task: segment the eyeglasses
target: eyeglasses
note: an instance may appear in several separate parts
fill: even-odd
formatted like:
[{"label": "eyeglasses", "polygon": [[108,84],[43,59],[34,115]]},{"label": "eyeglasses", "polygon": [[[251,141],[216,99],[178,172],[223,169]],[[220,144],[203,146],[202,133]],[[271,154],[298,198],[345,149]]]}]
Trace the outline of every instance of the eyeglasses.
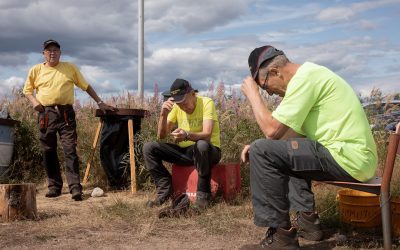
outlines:
[{"label": "eyeglasses", "polygon": [[267,71],[265,75],[265,79],[262,85],[260,83],[259,85],[262,89],[266,90],[268,85],[268,83],[269,71]]},{"label": "eyeglasses", "polygon": [[55,54],[60,52],[60,50],[59,49],[56,49],[52,50],[44,50],[44,52],[49,54],[54,53],[55,53]]}]

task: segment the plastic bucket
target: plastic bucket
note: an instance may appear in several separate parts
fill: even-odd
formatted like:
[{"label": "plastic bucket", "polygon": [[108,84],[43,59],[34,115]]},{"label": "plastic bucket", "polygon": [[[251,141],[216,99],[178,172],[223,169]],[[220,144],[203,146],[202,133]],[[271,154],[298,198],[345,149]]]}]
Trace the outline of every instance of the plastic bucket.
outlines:
[{"label": "plastic bucket", "polygon": [[397,198],[393,198],[391,202],[391,215],[393,230],[393,235],[396,237],[400,237],[400,197],[395,197]]},{"label": "plastic bucket", "polygon": [[14,120],[10,119],[6,119],[0,118],[0,183],[4,183],[8,181],[8,167],[11,161],[11,159],[13,154],[14,142],[15,131],[14,129],[15,125],[19,123],[19,121]]},{"label": "plastic bucket", "polygon": [[349,224],[355,227],[364,228],[372,228],[377,227],[381,225],[381,214],[379,196],[372,194],[355,190],[349,189],[340,189],[338,193],[337,199],[339,203],[339,211],[340,217],[342,222]]}]

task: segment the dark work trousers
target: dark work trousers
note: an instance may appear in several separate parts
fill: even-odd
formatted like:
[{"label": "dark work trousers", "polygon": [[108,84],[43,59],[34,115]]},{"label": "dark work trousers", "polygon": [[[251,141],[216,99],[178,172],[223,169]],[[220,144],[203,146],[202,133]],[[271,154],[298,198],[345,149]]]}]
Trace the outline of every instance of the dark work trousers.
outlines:
[{"label": "dark work trousers", "polygon": [[46,171],[48,179],[48,188],[61,191],[63,184],[60,169],[60,165],[57,153],[57,134],[59,135],[61,146],[62,144],[65,161],[65,173],[70,192],[74,188],[76,187],[82,190],[80,183],[79,164],[78,158],[76,150],[77,140],[75,113],[71,105],[59,105],[55,106],[46,106],[44,112],[39,113],[40,143],[43,155],[43,165]]},{"label": "dark work trousers", "polygon": [[250,161],[250,181],[253,207],[255,215],[254,222],[257,226],[278,228],[291,226],[289,215],[289,210],[309,212],[314,211],[315,207],[314,199],[314,195],[311,189],[311,180],[324,181],[345,181],[358,182],[337,164],[327,149],[317,142],[304,138],[294,138],[287,140],[277,140],[259,139],[251,144],[249,153]]},{"label": "dark work trousers", "polygon": [[213,165],[218,163],[221,157],[221,153],[219,148],[214,146],[209,142],[204,140],[198,140],[195,144],[185,148],[182,148],[175,144],[158,142],[149,142],[145,144],[143,150],[146,167],[149,171],[155,182],[157,189],[157,197],[160,199],[168,198],[172,193],[171,175],[162,162],[163,161],[177,164],[181,166],[188,166],[195,165],[198,172],[198,180],[197,191],[208,193],[211,193],[210,183],[211,179],[211,170]]}]

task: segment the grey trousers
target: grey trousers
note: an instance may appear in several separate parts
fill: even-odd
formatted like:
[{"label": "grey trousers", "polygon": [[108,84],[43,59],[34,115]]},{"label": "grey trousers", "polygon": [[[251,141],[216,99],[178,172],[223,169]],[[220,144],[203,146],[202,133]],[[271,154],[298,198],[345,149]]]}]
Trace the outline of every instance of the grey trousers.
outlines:
[{"label": "grey trousers", "polygon": [[251,144],[249,153],[250,159],[250,182],[252,197],[253,208],[255,213],[254,222],[257,226],[278,228],[291,226],[289,215],[289,210],[309,212],[314,211],[315,207],[314,195],[311,189],[311,180],[324,181],[347,181],[358,182],[337,164],[327,149],[317,142],[304,138],[294,138],[287,140],[277,140],[259,139]]},{"label": "grey trousers", "polygon": [[157,195],[159,199],[164,199],[169,197],[172,193],[171,175],[162,163],[162,161],[173,163],[183,166],[188,166],[195,165],[198,172],[198,181],[197,190],[206,193],[210,193],[211,191],[210,183],[211,179],[211,170],[213,165],[218,163],[221,157],[221,152],[219,148],[214,146],[209,142],[204,140],[199,140],[194,145],[184,148],[182,148],[175,144],[158,142],[149,142],[144,145],[143,150],[145,164],[155,182],[157,189]]},{"label": "grey trousers", "polygon": [[[48,188],[61,191],[63,185],[63,181],[61,175],[59,159],[57,153],[57,133],[59,136],[64,153],[65,163],[65,173],[70,192],[75,188],[83,189],[80,183],[79,162],[78,156],[76,151],[77,139],[75,113],[71,105],[59,105],[57,106],[46,106],[44,112],[39,113],[40,129],[40,144],[43,156],[43,161],[42,163],[46,171],[48,179]],[[43,120],[47,121],[43,125]]]}]

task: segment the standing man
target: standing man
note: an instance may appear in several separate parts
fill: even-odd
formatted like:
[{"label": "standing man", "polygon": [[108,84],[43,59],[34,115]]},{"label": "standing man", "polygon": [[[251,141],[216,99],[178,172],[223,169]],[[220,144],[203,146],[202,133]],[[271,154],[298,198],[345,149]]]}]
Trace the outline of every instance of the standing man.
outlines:
[{"label": "standing man", "polygon": [[162,161],[184,165],[195,165],[199,175],[196,196],[195,208],[202,210],[209,206],[209,201],[211,197],[211,189],[210,185],[211,177],[211,169],[213,165],[218,163],[221,157],[220,144],[220,132],[219,123],[214,103],[211,99],[207,97],[197,96],[189,82],[183,79],[176,79],[170,88],[170,93],[162,93],[167,96],[172,96],[163,103],[158,124],[157,136],[161,139],[171,135],[176,144],[159,142],[149,142],[144,145],[144,157],[146,166],[154,180],[157,188],[157,196],[155,200],[147,203],[149,207],[159,206],[166,202],[173,193],[170,174],[163,164]]},{"label": "standing man", "polygon": [[57,153],[57,132],[59,135],[61,144],[63,148],[65,159],[65,173],[72,199],[78,201],[82,200],[82,187],[80,183],[79,166],[78,157],[76,151],[77,139],[75,113],[73,108],[74,98],[74,87],[75,85],[88,93],[96,102],[101,110],[105,112],[109,110],[113,110],[113,107],[107,105],[99,98],[95,91],[85,80],[79,70],[74,64],[67,62],[60,62],[61,51],[59,42],[52,40],[48,40],[43,43],[43,54],[46,62],[33,66],[30,70],[24,87],[23,92],[32,104],[35,111],[39,112],[40,143],[43,154],[43,162],[48,178],[48,191],[45,196],[50,198],[59,196],[61,193],[63,182],[60,171],[60,165]]},{"label": "standing man", "polygon": [[[268,227],[265,237],[260,244],[267,249],[297,249],[299,245],[297,235],[310,240],[319,240],[323,238],[318,215],[315,211],[314,197],[311,187],[311,180],[326,181],[341,181],[362,182],[367,181],[374,176],[377,162],[376,146],[366,116],[358,99],[352,88],[342,78],[323,66],[308,62],[297,64],[290,62],[284,53],[271,46],[263,46],[252,51],[248,59],[251,75],[244,79],[241,89],[249,101],[258,124],[266,138],[257,140],[243,149],[241,156],[243,162],[250,160],[250,178],[253,208],[255,214],[254,221],[257,226]],[[259,88],[267,91],[269,95],[276,94],[284,98],[276,109],[272,113],[260,95]],[[305,137],[283,140],[291,130]],[[289,208],[297,212],[297,217],[292,225],[289,218]]]}]

